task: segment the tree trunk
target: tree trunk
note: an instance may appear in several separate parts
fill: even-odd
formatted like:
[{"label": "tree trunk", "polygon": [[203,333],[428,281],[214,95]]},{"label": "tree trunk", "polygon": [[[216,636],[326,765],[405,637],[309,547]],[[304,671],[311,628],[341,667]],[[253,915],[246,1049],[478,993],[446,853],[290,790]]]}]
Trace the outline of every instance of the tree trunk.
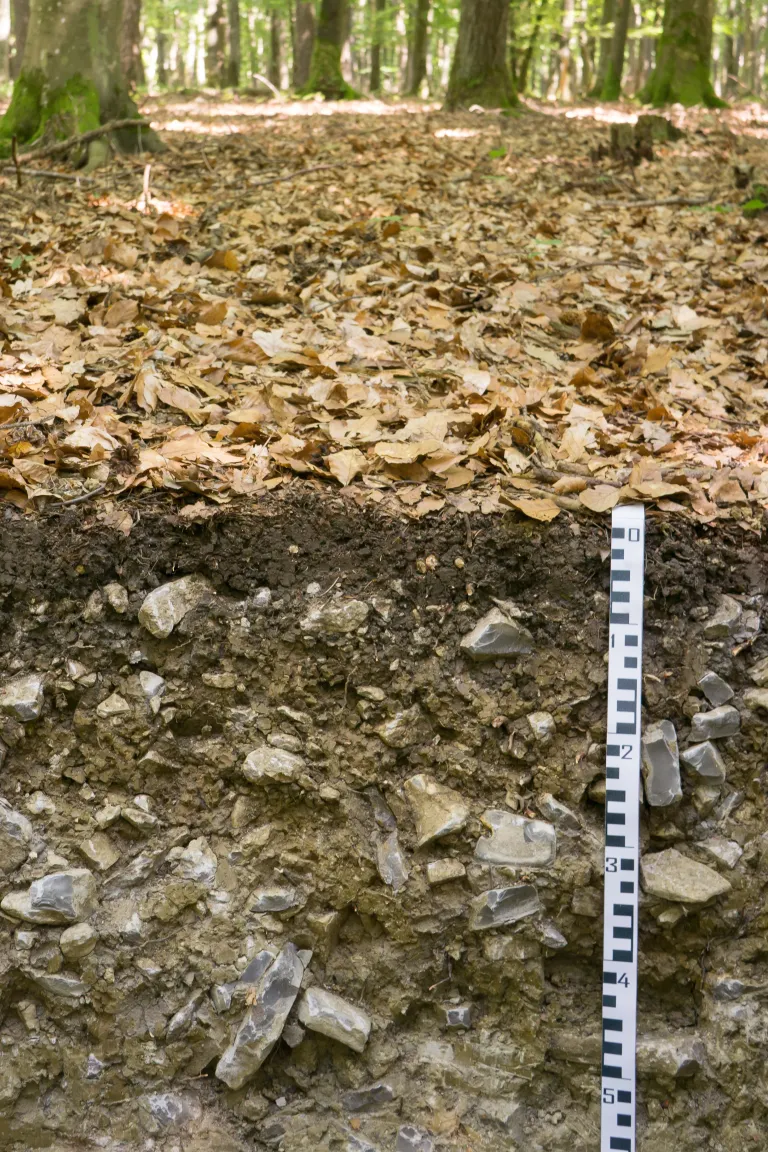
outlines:
[{"label": "tree trunk", "polygon": [[559,59],[559,76],[557,90],[557,99],[564,102],[570,102],[572,98],[572,86],[571,82],[572,70],[571,41],[575,17],[574,0],[563,0],[563,11],[558,55]]},{"label": "tree trunk", "polygon": [[206,84],[224,87],[225,78],[225,25],[223,0],[208,0],[206,12],[205,67]]},{"label": "tree trunk", "polygon": [[611,47],[606,74],[599,96],[602,101],[615,101],[620,98],[627,36],[631,6],[631,0],[616,0],[615,19]]},{"label": "tree trunk", "polygon": [[416,0],[412,13],[411,22],[409,30],[408,49],[404,94],[412,96],[418,96],[427,74],[427,64],[429,37],[430,0]]},{"label": "tree trunk", "polygon": [[0,0],[0,83],[4,83],[11,78],[10,68],[11,50],[11,15],[10,0]]},{"label": "tree trunk", "polygon": [[157,83],[162,87],[167,87],[168,83],[167,49],[168,45],[167,35],[164,31],[159,30],[156,35],[156,49],[157,53],[156,62]]},{"label": "tree trunk", "polygon": [[371,50],[370,75],[370,90],[373,94],[381,90],[381,65],[384,16],[386,9],[386,0],[371,0],[373,23]]},{"label": "tree trunk", "polygon": [[508,0],[461,0],[458,36],[454,53],[445,104],[446,109],[475,104],[490,108],[507,108],[516,104],[517,100],[508,69],[506,52],[508,8]]},{"label": "tree trunk", "polygon": [[145,77],[141,51],[141,0],[123,0],[123,13],[120,42],[120,53],[123,72],[129,88],[135,89],[139,85],[144,83]]},{"label": "tree trunk", "polygon": [[642,101],[657,106],[675,103],[691,106],[701,104],[710,107],[722,107],[723,103],[715,94],[710,78],[713,8],[712,0],[666,0],[662,34],[658,42],[655,68],[641,96]]},{"label": "tree trunk", "polygon": [[235,89],[240,86],[241,61],[240,14],[239,0],[227,0],[228,49],[226,76],[226,86]]},{"label": "tree trunk", "polygon": [[279,9],[272,7],[270,11],[269,38],[269,55],[267,77],[273,86],[279,90],[281,84],[281,22]]},{"label": "tree trunk", "polygon": [[10,13],[11,17],[12,51],[9,64],[10,77],[13,81],[18,77],[21,67],[21,63],[24,51],[29,20],[29,0],[11,0]]},{"label": "tree trunk", "polygon": [[530,36],[519,70],[517,91],[523,94],[526,90],[529,72],[538,36],[544,13],[545,4],[546,0],[540,0],[536,13]]},{"label": "tree trunk", "polygon": [[303,89],[308,84],[315,36],[316,26],[314,5],[311,0],[297,0],[295,11],[294,34],[293,69],[292,83],[295,90]]},{"label": "tree trunk", "polygon": [[600,99],[607,75],[610,61],[616,0],[603,0],[601,17],[600,44],[597,72],[595,83],[590,95],[596,99]]},{"label": "tree trunk", "polygon": [[347,99],[354,98],[358,95],[343,78],[341,68],[341,60],[342,48],[348,32],[347,9],[347,0],[321,0],[317,30],[314,42],[309,77],[304,92],[319,92],[329,99]]},{"label": "tree trunk", "polygon": [[[22,144],[40,136],[44,130],[55,137],[63,138],[89,131],[112,119],[139,118],[137,108],[130,98],[119,52],[123,7],[121,0],[31,0],[29,25],[20,73],[14,87],[11,103],[0,124],[0,147],[7,151],[10,138],[15,135]],[[152,131],[142,128],[121,130],[112,134],[112,143],[122,151],[160,151],[163,145]],[[87,164],[92,167],[106,159],[110,147],[106,137],[101,137],[87,145]]]}]

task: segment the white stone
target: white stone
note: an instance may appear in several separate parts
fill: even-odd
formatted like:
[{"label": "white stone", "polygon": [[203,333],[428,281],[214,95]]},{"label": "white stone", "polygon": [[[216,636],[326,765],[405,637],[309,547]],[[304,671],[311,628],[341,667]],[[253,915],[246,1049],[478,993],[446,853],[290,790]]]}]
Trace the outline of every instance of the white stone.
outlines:
[{"label": "white stone", "polygon": [[212,594],[212,589],[208,582],[196,575],[191,575],[161,586],[149,593],[143,602],[138,615],[140,624],[156,637],[165,639],[192,609],[197,607],[206,596]]},{"label": "white stone", "polygon": [[101,718],[106,719],[125,714],[131,712],[131,706],[119,693],[115,692],[99,704],[96,709],[96,714]]},{"label": "white stone", "polygon": [[476,858],[486,863],[531,868],[541,868],[550,867],[554,864],[556,855],[556,833],[554,827],[547,822],[528,818],[504,810],[490,809],[483,812],[482,821],[491,831],[491,836],[478,839],[475,851]]},{"label": "white stone", "polygon": [[42,677],[35,674],[29,674],[16,677],[0,686],[0,713],[11,715],[24,722],[38,719],[41,713],[44,701],[43,682]]},{"label": "white stone", "polygon": [[712,869],[683,855],[674,848],[641,857],[641,872],[644,890],[648,895],[671,901],[692,904],[703,904],[730,891],[732,885]]},{"label": "white stone", "polygon": [[111,582],[104,587],[103,592],[108,604],[118,614],[124,614],[128,608],[128,594],[126,589],[120,584],[116,582]]},{"label": "white stone", "polygon": [[294,782],[305,770],[305,762],[303,758],[290,752],[265,745],[249,753],[242,767],[242,774],[250,783],[267,783],[271,782],[286,783]]},{"label": "white stone", "polygon": [[450,881],[463,878],[466,874],[465,866],[458,860],[448,858],[428,862],[427,867],[427,878],[430,885],[435,886]]},{"label": "white stone", "polygon": [[86,923],[78,923],[67,928],[63,931],[59,940],[59,946],[66,959],[79,959],[83,958],[92,952],[98,942],[99,936],[95,929]]},{"label": "white stone", "polygon": [[420,848],[464,827],[469,819],[470,810],[459,793],[442,784],[429,774],[419,774],[406,780],[403,786],[403,791],[414,815],[417,833],[417,847]]},{"label": "white stone", "polygon": [[33,828],[29,820],[19,812],[13,809],[8,802],[0,797],[0,873],[9,873],[15,871],[28,857],[33,834]]},{"label": "white stone", "polygon": [[343,600],[339,599],[328,603],[315,605],[311,607],[300,623],[300,628],[303,633],[319,637],[340,635],[352,633],[365,624],[370,611],[369,604],[359,600]]},{"label": "white stone", "polygon": [[540,711],[529,714],[527,718],[530,726],[537,741],[544,744],[550,741],[555,731],[555,724],[554,717],[548,712],[544,711]]}]

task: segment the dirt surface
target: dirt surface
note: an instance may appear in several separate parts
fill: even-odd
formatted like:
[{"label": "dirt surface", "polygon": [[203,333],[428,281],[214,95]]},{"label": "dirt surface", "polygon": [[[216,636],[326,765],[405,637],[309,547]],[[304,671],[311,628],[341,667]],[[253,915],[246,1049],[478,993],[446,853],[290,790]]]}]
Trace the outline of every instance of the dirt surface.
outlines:
[{"label": "dirt surface", "polygon": [[[130,536],[106,529],[88,503],[42,520],[5,513],[0,550],[0,735],[6,748],[0,792],[21,823],[0,807],[2,929],[0,939],[0,1146],[11,1149],[207,1152],[258,1150],[594,1150],[598,1141],[603,812],[608,563],[608,526],[561,517],[551,524],[446,511],[416,524],[298,489],[245,515],[224,511],[204,524],[184,525],[172,504],[151,510],[137,501]],[[703,788],[683,766],[681,799],[642,812],[643,857],[675,849],[730,885],[707,901],[641,896],[639,1024],[639,1147],[645,1152],[762,1148],[768,1117],[765,1075],[766,912],[765,714],[759,697],[766,549],[736,524],[697,528],[649,522],[643,721],[671,720],[684,751],[695,714],[710,709],[696,682],[711,669],[732,687],[741,731],[716,741],[726,780]],[[250,1011],[270,1016],[250,964],[263,953],[290,955],[299,949],[303,985],[264,1060],[234,1089],[222,1079],[220,1059]],[[536,865],[489,864],[476,853],[490,809],[556,823],[557,859]],[[53,925],[21,921],[12,902],[38,878],[86,867],[94,876],[93,899],[83,915]],[[477,663],[459,643],[496,603],[532,637],[530,653]],[[361,1052],[307,1025],[308,991],[332,991],[371,1028]],[[187,575],[208,581],[165,639],[148,631],[145,600],[152,590]],[[478,928],[476,906],[492,888],[532,887],[538,910],[500,928]],[[425,845],[411,778],[425,774],[463,819]],[[37,675],[43,690],[27,720],[9,700],[8,685]],[[266,778],[247,768],[252,753],[283,756],[282,779]],[[455,878],[430,883],[428,862],[454,867]],[[726,595],[738,619],[717,633]]]}]

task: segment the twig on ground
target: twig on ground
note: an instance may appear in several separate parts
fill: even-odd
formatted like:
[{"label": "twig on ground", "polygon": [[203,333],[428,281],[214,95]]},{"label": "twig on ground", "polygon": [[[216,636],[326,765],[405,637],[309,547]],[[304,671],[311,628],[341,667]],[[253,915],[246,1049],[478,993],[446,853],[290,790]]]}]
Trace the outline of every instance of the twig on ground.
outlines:
[{"label": "twig on ground", "polygon": [[144,120],[133,118],[125,118],[108,122],[95,129],[50,145],[40,150],[29,148],[21,156],[32,155],[37,159],[65,153],[74,147],[91,142],[93,140],[117,130],[130,127],[139,130],[143,128],[149,129],[150,125]]},{"label": "twig on ground", "polygon": [[[79,496],[66,500],[61,501],[58,505],[53,506],[49,511],[58,511],[59,509],[69,507],[83,503],[102,494],[106,490],[107,484],[102,484],[96,488]],[[50,493],[51,497],[55,494]]]},{"label": "twig on ground", "polygon": [[7,167],[3,168],[2,171],[9,174],[16,172],[18,180],[19,172],[30,177],[54,180],[60,180],[76,182],[91,183],[95,182],[90,178],[77,173],[66,173],[50,170],[29,168],[23,165],[18,169]]},{"label": "twig on ground", "polygon": [[596,200],[592,202],[594,206],[603,207],[638,208],[669,206],[701,206],[711,202],[715,194],[714,191],[702,198],[672,197],[654,200],[619,201],[607,199],[603,200]]},{"label": "twig on ground", "polygon": [[253,182],[248,185],[248,189],[252,188],[270,185],[280,182],[289,181],[299,177],[324,170],[354,167],[361,167],[364,165],[351,165],[346,162],[341,162],[337,163],[324,164],[295,171],[291,173]]}]

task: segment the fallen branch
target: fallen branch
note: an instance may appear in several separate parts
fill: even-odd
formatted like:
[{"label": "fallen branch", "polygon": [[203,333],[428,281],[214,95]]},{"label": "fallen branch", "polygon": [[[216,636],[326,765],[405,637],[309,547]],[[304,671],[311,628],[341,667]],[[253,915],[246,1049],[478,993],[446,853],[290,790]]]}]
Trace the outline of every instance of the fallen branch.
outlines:
[{"label": "fallen branch", "polygon": [[[58,511],[63,508],[66,508],[83,503],[102,494],[106,490],[107,484],[102,484],[92,490],[74,498],[63,500],[57,505],[45,510],[50,512]],[[55,498],[55,493],[45,493]]]},{"label": "fallen branch", "polygon": [[74,147],[88,143],[102,136],[121,129],[128,128],[152,130],[150,124],[146,121],[134,118],[126,118],[108,122],[95,129],[53,144],[40,150],[29,148],[21,156],[33,155],[37,159],[65,153]]},{"label": "fallen branch", "polygon": [[592,202],[594,206],[606,206],[624,208],[642,208],[668,206],[700,206],[711,202],[715,193],[713,192],[703,198],[670,197],[665,199],[651,200],[622,201],[610,200],[597,200]]},{"label": "fallen branch", "polygon": [[324,164],[298,170],[292,173],[253,182],[248,185],[249,188],[271,185],[280,182],[289,181],[308,174],[325,170],[347,168],[351,166],[346,162]]},{"label": "fallen branch", "polygon": [[12,174],[15,172],[18,180],[19,173],[35,178],[71,181],[81,181],[87,183],[94,183],[91,178],[74,173],[66,173],[42,169],[29,168],[21,164],[18,170],[11,167],[6,167],[2,169],[2,173]]}]

